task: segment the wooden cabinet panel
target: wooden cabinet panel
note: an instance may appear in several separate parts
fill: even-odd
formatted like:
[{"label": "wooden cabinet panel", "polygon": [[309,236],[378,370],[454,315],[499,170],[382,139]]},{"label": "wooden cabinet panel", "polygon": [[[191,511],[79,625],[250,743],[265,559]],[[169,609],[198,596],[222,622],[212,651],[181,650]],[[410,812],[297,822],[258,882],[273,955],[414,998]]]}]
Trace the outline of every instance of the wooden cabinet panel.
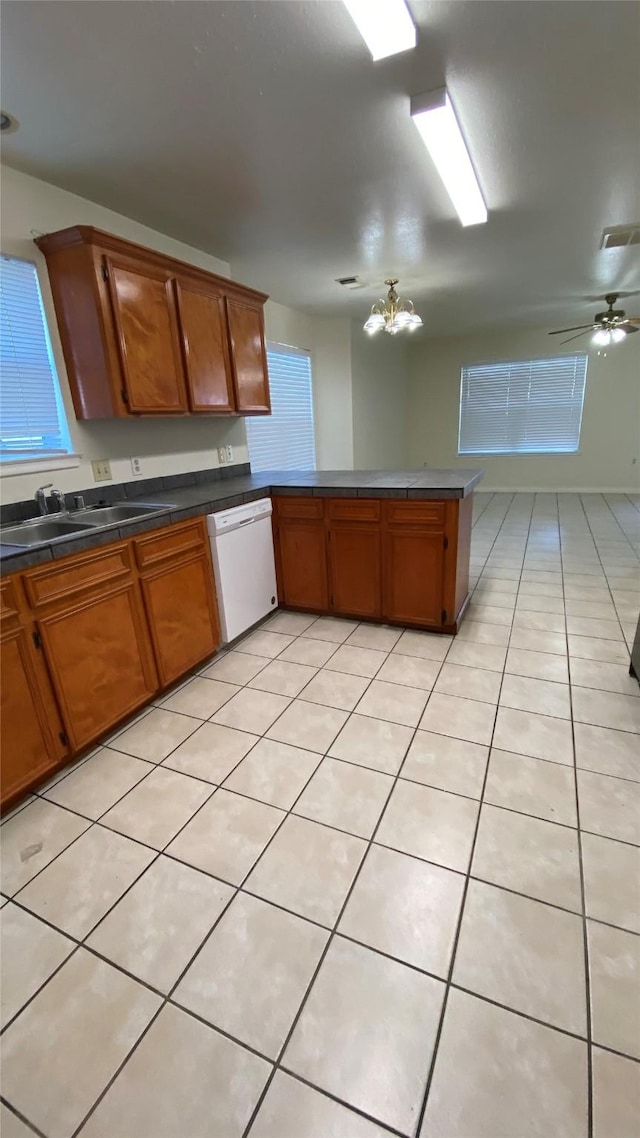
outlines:
[{"label": "wooden cabinet panel", "polygon": [[42,618],[38,624],[45,656],[60,705],[71,749],[77,751],[99,737],[151,698],[158,688],[138,587],[133,580],[98,596],[80,600]]},{"label": "wooden cabinet panel", "polygon": [[381,504],[379,500],[338,498],[328,500],[328,517],[330,521],[363,521],[378,522],[380,518]]},{"label": "wooden cabinet panel", "polygon": [[175,560],[175,558],[203,548],[208,540],[205,520],[199,516],[195,518],[133,539],[136,561],[141,571],[149,569],[169,560]]},{"label": "wooden cabinet panel", "polygon": [[189,403],[192,411],[233,412],[235,409],[224,300],[222,296],[177,280],[175,284],[182,338]]},{"label": "wooden cabinet panel", "polygon": [[67,751],[58,711],[43,663],[32,639],[33,624],[25,625],[18,607],[19,584],[9,578],[2,581],[0,588],[0,669],[2,681],[0,688],[0,802],[4,808],[22,793],[56,767]]},{"label": "wooden cabinet panel", "polygon": [[98,590],[129,578],[131,573],[131,550],[127,543],[115,543],[105,548],[100,548],[67,558],[59,562],[49,563],[30,571],[25,578],[26,593],[33,608],[37,610],[43,606],[55,605],[59,608],[80,593]]},{"label": "wooden cabinet panel", "polygon": [[445,523],[445,502],[428,500],[395,500],[386,503],[386,519],[389,524],[414,525],[443,528]]},{"label": "wooden cabinet panel", "polygon": [[331,608],[334,613],[374,619],[381,616],[381,536],[379,528],[363,525],[338,524],[331,529],[329,537],[329,560]]},{"label": "wooden cabinet panel", "polygon": [[316,519],[322,519],[324,515],[324,499],[308,496],[277,496],[272,499],[275,512],[278,518],[307,520]]},{"label": "wooden cabinet panel", "polygon": [[290,519],[278,521],[278,555],[277,559],[279,600],[284,604],[296,608],[327,611],[329,606],[328,577],[327,572],[324,525],[322,521],[301,521]]},{"label": "wooden cabinet panel", "polygon": [[105,257],[110,293],[120,352],[123,377],[130,411],[141,413],[177,413],[188,410],[177,322],[171,280],[164,271],[126,259]]},{"label": "wooden cabinet panel", "polygon": [[142,588],[161,685],[166,686],[215,651],[219,645],[220,637],[211,566],[208,556],[204,550],[200,555],[166,566],[143,578]]},{"label": "wooden cabinet panel", "polygon": [[226,302],[231,351],[231,358],[234,380],[236,408],[243,413],[269,413],[271,409],[269,391],[264,333],[264,324],[262,308],[248,306],[234,299],[227,298]]},{"label": "wooden cabinet panel", "polygon": [[388,620],[415,625],[439,626],[443,625],[444,545],[442,533],[416,532],[410,529],[391,529],[385,535],[383,602],[383,616]]}]

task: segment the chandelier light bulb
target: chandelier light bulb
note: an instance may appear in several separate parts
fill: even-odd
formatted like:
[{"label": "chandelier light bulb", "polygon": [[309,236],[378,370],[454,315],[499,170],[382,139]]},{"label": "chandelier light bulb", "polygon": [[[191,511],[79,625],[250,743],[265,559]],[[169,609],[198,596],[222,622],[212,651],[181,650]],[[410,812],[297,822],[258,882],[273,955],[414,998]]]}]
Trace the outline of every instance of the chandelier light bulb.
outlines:
[{"label": "chandelier light bulb", "polygon": [[607,347],[611,342],[611,334],[606,328],[601,328],[596,331],[591,342],[600,347]]},{"label": "chandelier light bulb", "polygon": [[614,343],[619,343],[623,341],[626,337],[626,333],[625,329],[618,327],[612,329],[611,334],[611,338]]}]

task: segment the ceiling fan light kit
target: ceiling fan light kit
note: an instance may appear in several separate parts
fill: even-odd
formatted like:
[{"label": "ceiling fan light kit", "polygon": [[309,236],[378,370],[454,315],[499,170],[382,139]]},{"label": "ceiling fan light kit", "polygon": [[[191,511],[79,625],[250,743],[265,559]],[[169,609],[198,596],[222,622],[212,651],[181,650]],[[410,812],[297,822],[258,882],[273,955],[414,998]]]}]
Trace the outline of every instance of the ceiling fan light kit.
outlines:
[{"label": "ceiling fan light kit", "polygon": [[550,335],[563,334],[569,332],[578,333],[561,342],[562,345],[578,338],[593,330],[592,344],[600,349],[624,342],[628,335],[640,330],[640,317],[628,317],[623,309],[613,309],[620,294],[608,294],[604,297],[608,307],[605,311],[597,313],[590,324],[552,331]]},{"label": "ceiling fan light kit", "polygon": [[363,327],[369,335],[374,335],[381,330],[395,336],[400,331],[407,330],[412,331],[423,324],[421,317],[415,312],[413,302],[399,297],[395,289],[398,280],[394,278],[388,278],[384,283],[390,286],[386,300],[382,298],[372,306],[371,312]]}]

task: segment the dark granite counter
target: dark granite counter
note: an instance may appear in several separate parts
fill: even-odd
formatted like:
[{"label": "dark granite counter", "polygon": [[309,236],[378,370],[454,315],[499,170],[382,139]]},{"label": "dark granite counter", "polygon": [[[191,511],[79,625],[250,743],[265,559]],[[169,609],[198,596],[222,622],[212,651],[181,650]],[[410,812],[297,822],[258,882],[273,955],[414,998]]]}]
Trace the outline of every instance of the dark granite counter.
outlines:
[{"label": "dark granite counter", "polygon": [[468,497],[483,476],[479,470],[431,469],[407,471],[278,471],[232,476],[230,471],[225,471],[226,477],[204,481],[201,474],[188,476],[191,484],[164,488],[162,479],[131,482],[123,485],[91,488],[92,501],[97,501],[99,494],[107,494],[110,501],[138,501],[159,506],[157,513],[124,523],[102,525],[27,548],[11,544],[2,544],[2,532],[0,528],[0,573],[10,573],[189,518],[231,508],[267,495],[288,495],[347,496],[375,498],[442,499]]}]

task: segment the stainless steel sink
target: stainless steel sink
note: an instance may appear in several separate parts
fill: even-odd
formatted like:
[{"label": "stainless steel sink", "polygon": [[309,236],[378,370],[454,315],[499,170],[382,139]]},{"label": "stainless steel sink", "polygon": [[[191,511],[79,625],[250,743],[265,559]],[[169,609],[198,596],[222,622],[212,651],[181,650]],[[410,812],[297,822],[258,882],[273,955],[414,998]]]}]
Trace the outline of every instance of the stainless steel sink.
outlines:
[{"label": "stainless steel sink", "polygon": [[90,523],[79,522],[69,519],[51,519],[46,518],[27,522],[14,526],[0,528],[0,543],[5,544],[28,547],[75,534],[81,532],[88,532],[95,527]]},{"label": "stainless steel sink", "polygon": [[115,503],[110,505],[90,507],[72,513],[71,518],[81,520],[83,525],[88,524],[96,526],[131,520],[165,510],[170,507],[165,505],[134,503]]}]

